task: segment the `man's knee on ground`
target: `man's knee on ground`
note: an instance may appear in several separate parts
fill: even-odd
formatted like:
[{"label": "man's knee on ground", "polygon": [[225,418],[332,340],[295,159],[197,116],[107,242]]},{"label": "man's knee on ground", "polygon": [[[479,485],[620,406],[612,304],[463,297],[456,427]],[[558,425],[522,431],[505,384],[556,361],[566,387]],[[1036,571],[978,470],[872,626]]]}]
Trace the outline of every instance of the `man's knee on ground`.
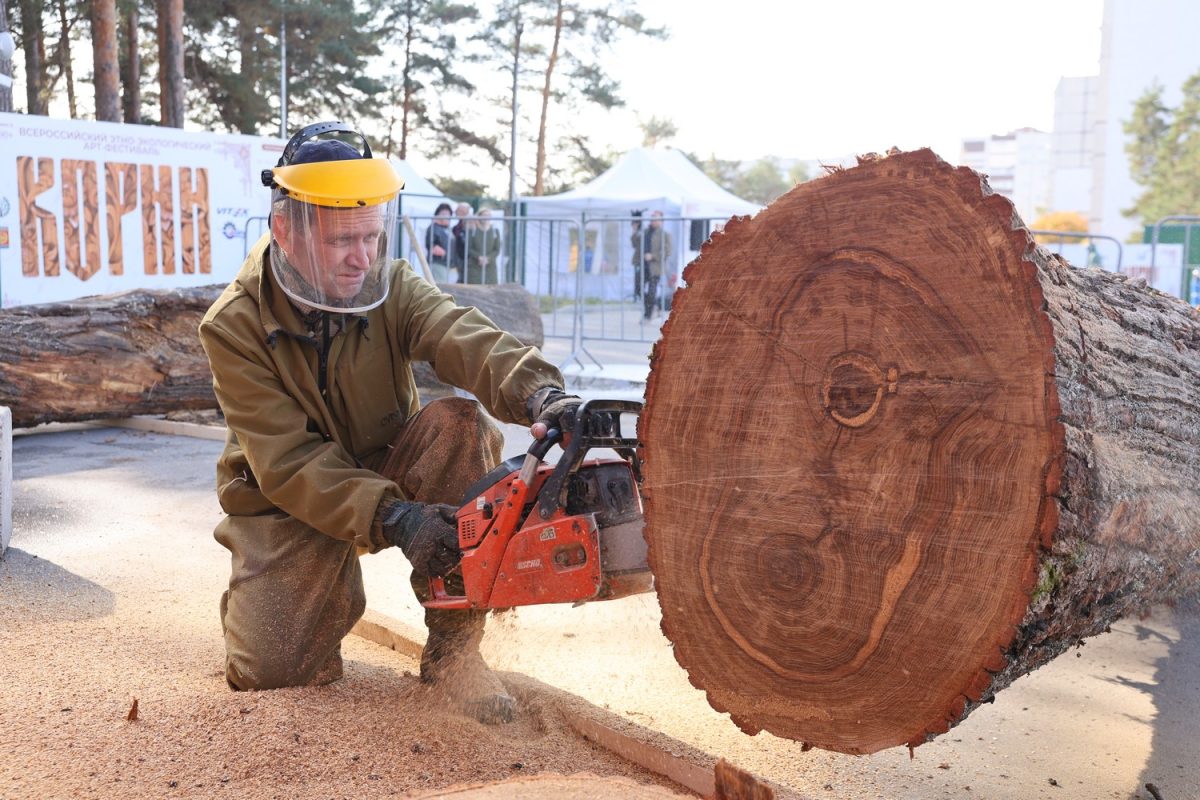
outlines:
[{"label": "man's knee on ground", "polygon": [[226,664],[226,679],[231,688],[240,691],[258,691],[311,685],[322,682],[317,680],[336,657],[341,664],[336,648],[333,653],[321,656],[310,653],[276,649],[272,652],[250,653],[227,653]]}]

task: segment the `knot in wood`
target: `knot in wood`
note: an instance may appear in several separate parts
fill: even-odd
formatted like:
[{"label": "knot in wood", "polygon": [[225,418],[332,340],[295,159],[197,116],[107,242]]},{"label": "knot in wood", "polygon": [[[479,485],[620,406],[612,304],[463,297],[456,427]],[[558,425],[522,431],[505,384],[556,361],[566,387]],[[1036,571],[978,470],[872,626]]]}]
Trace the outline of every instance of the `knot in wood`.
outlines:
[{"label": "knot in wood", "polygon": [[822,405],[833,419],[840,424],[854,429],[864,426],[877,414],[885,396],[897,392],[898,370],[893,367],[884,371],[871,357],[855,352],[844,352],[831,359],[822,382]]}]

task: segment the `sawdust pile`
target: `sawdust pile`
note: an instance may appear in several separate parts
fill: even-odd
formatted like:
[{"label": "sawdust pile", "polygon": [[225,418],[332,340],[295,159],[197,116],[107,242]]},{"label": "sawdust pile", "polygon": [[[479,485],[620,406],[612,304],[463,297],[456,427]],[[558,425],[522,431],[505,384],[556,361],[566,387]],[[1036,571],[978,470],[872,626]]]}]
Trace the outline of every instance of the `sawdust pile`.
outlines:
[{"label": "sawdust pile", "polygon": [[[0,563],[0,639],[4,668],[0,715],[5,757],[0,760],[0,798],[189,796],[274,797],[286,795],[356,797],[391,796],[471,781],[498,780],[528,773],[582,771],[654,779],[579,738],[534,697],[520,693],[523,713],[517,723],[486,727],[457,714],[413,676],[415,664],[404,656],[350,636],[344,643],[347,677],[327,687],[234,694],[224,684],[216,615],[170,602],[164,586],[141,602],[125,596],[113,596],[98,586],[66,581],[60,568],[18,550]],[[134,697],[138,703],[137,721],[127,720]]]},{"label": "sawdust pile", "polygon": [[[157,450],[158,438],[84,432],[70,440],[38,436],[17,443],[18,478],[13,545],[0,563],[0,798],[95,797],[385,797],[543,773],[621,776],[646,784],[662,781],[583,739],[565,726],[554,705],[525,690],[517,693],[522,714],[516,723],[490,728],[460,715],[415,677],[416,665],[410,658],[351,635],[344,640],[345,678],[331,686],[238,694],[226,688],[217,600],[229,576],[228,556],[210,537],[219,514],[211,491],[211,459],[188,454],[168,465],[139,463],[122,444]],[[135,697],[138,704],[136,720],[128,720]]]}]

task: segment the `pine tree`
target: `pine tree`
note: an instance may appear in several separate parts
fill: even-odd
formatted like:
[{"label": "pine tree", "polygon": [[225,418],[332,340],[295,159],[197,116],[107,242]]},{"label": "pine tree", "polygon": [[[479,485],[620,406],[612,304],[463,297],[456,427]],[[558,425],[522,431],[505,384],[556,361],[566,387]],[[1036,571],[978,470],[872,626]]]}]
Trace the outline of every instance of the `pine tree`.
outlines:
[{"label": "pine tree", "polygon": [[[458,45],[471,31],[470,24],[479,17],[474,5],[438,0],[393,0],[384,17],[384,28],[394,33],[389,49],[397,54],[392,63],[397,74],[390,87],[392,114],[388,124],[385,151],[390,155],[394,150],[401,159],[407,158],[413,131],[418,127],[449,134],[454,139],[454,131],[464,128],[460,116],[442,102],[447,92],[469,93],[475,87],[457,68],[457,63],[471,59]],[[399,140],[395,141],[397,123]]]},{"label": "pine tree", "polygon": [[[545,194],[547,146],[550,111],[556,105],[577,102],[576,97],[609,110],[623,105],[619,85],[604,69],[601,59],[618,39],[626,35],[642,35],[654,38],[666,38],[665,29],[652,27],[641,14],[633,10],[627,0],[615,0],[602,4],[592,4],[562,0],[542,0],[543,13],[531,16],[531,23],[547,32],[551,42],[543,68],[534,185],[534,195]],[[561,73],[565,75],[570,94],[557,88],[562,81]]]},{"label": "pine tree", "polygon": [[1123,124],[1125,133],[1130,137],[1126,144],[1132,178],[1144,189],[1133,205],[1122,213],[1140,218],[1145,225],[1167,216],[1200,214],[1200,71],[1183,83],[1181,103],[1175,108],[1166,107],[1162,99],[1163,87],[1157,84],[1152,86],[1135,102],[1131,118]]},{"label": "pine tree", "polygon": [[379,118],[385,85],[366,74],[368,61],[380,53],[380,29],[377,0],[275,0],[269,3],[249,3],[236,0],[187,0],[185,19],[186,72],[192,117],[203,126],[245,133],[262,133],[277,130],[280,108],[280,36],[286,14],[287,80],[288,117],[305,122],[339,116],[357,124]]}]

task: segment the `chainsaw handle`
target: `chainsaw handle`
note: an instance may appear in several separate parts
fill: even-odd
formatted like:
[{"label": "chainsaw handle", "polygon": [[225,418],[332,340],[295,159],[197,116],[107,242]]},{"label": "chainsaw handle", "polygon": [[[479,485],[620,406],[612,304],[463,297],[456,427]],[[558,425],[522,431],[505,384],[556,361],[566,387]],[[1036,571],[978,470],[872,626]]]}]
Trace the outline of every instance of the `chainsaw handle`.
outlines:
[{"label": "chainsaw handle", "polygon": [[636,437],[622,437],[620,417],[622,413],[640,414],[644,404],[637,401],[606,399],[584,401],[576,410],[574,429],[565,445],[563,454],[552,473],[543,484],[538,496],[538,513],[542,519],[549,519],[559,505],[567,478],[578,468],[586,454],[593,448],[612,448],[632,462],[635,474],[640,475],[640,464],[636,449],[639,443]]},{"label": "chainsaw handle", "polygon": [[431,576],[428,582],[431,599],[422,603],[423,607],[438,609],[470,609],[470,603],[466,596],[450,595],[446,589],[444,576]]}]

